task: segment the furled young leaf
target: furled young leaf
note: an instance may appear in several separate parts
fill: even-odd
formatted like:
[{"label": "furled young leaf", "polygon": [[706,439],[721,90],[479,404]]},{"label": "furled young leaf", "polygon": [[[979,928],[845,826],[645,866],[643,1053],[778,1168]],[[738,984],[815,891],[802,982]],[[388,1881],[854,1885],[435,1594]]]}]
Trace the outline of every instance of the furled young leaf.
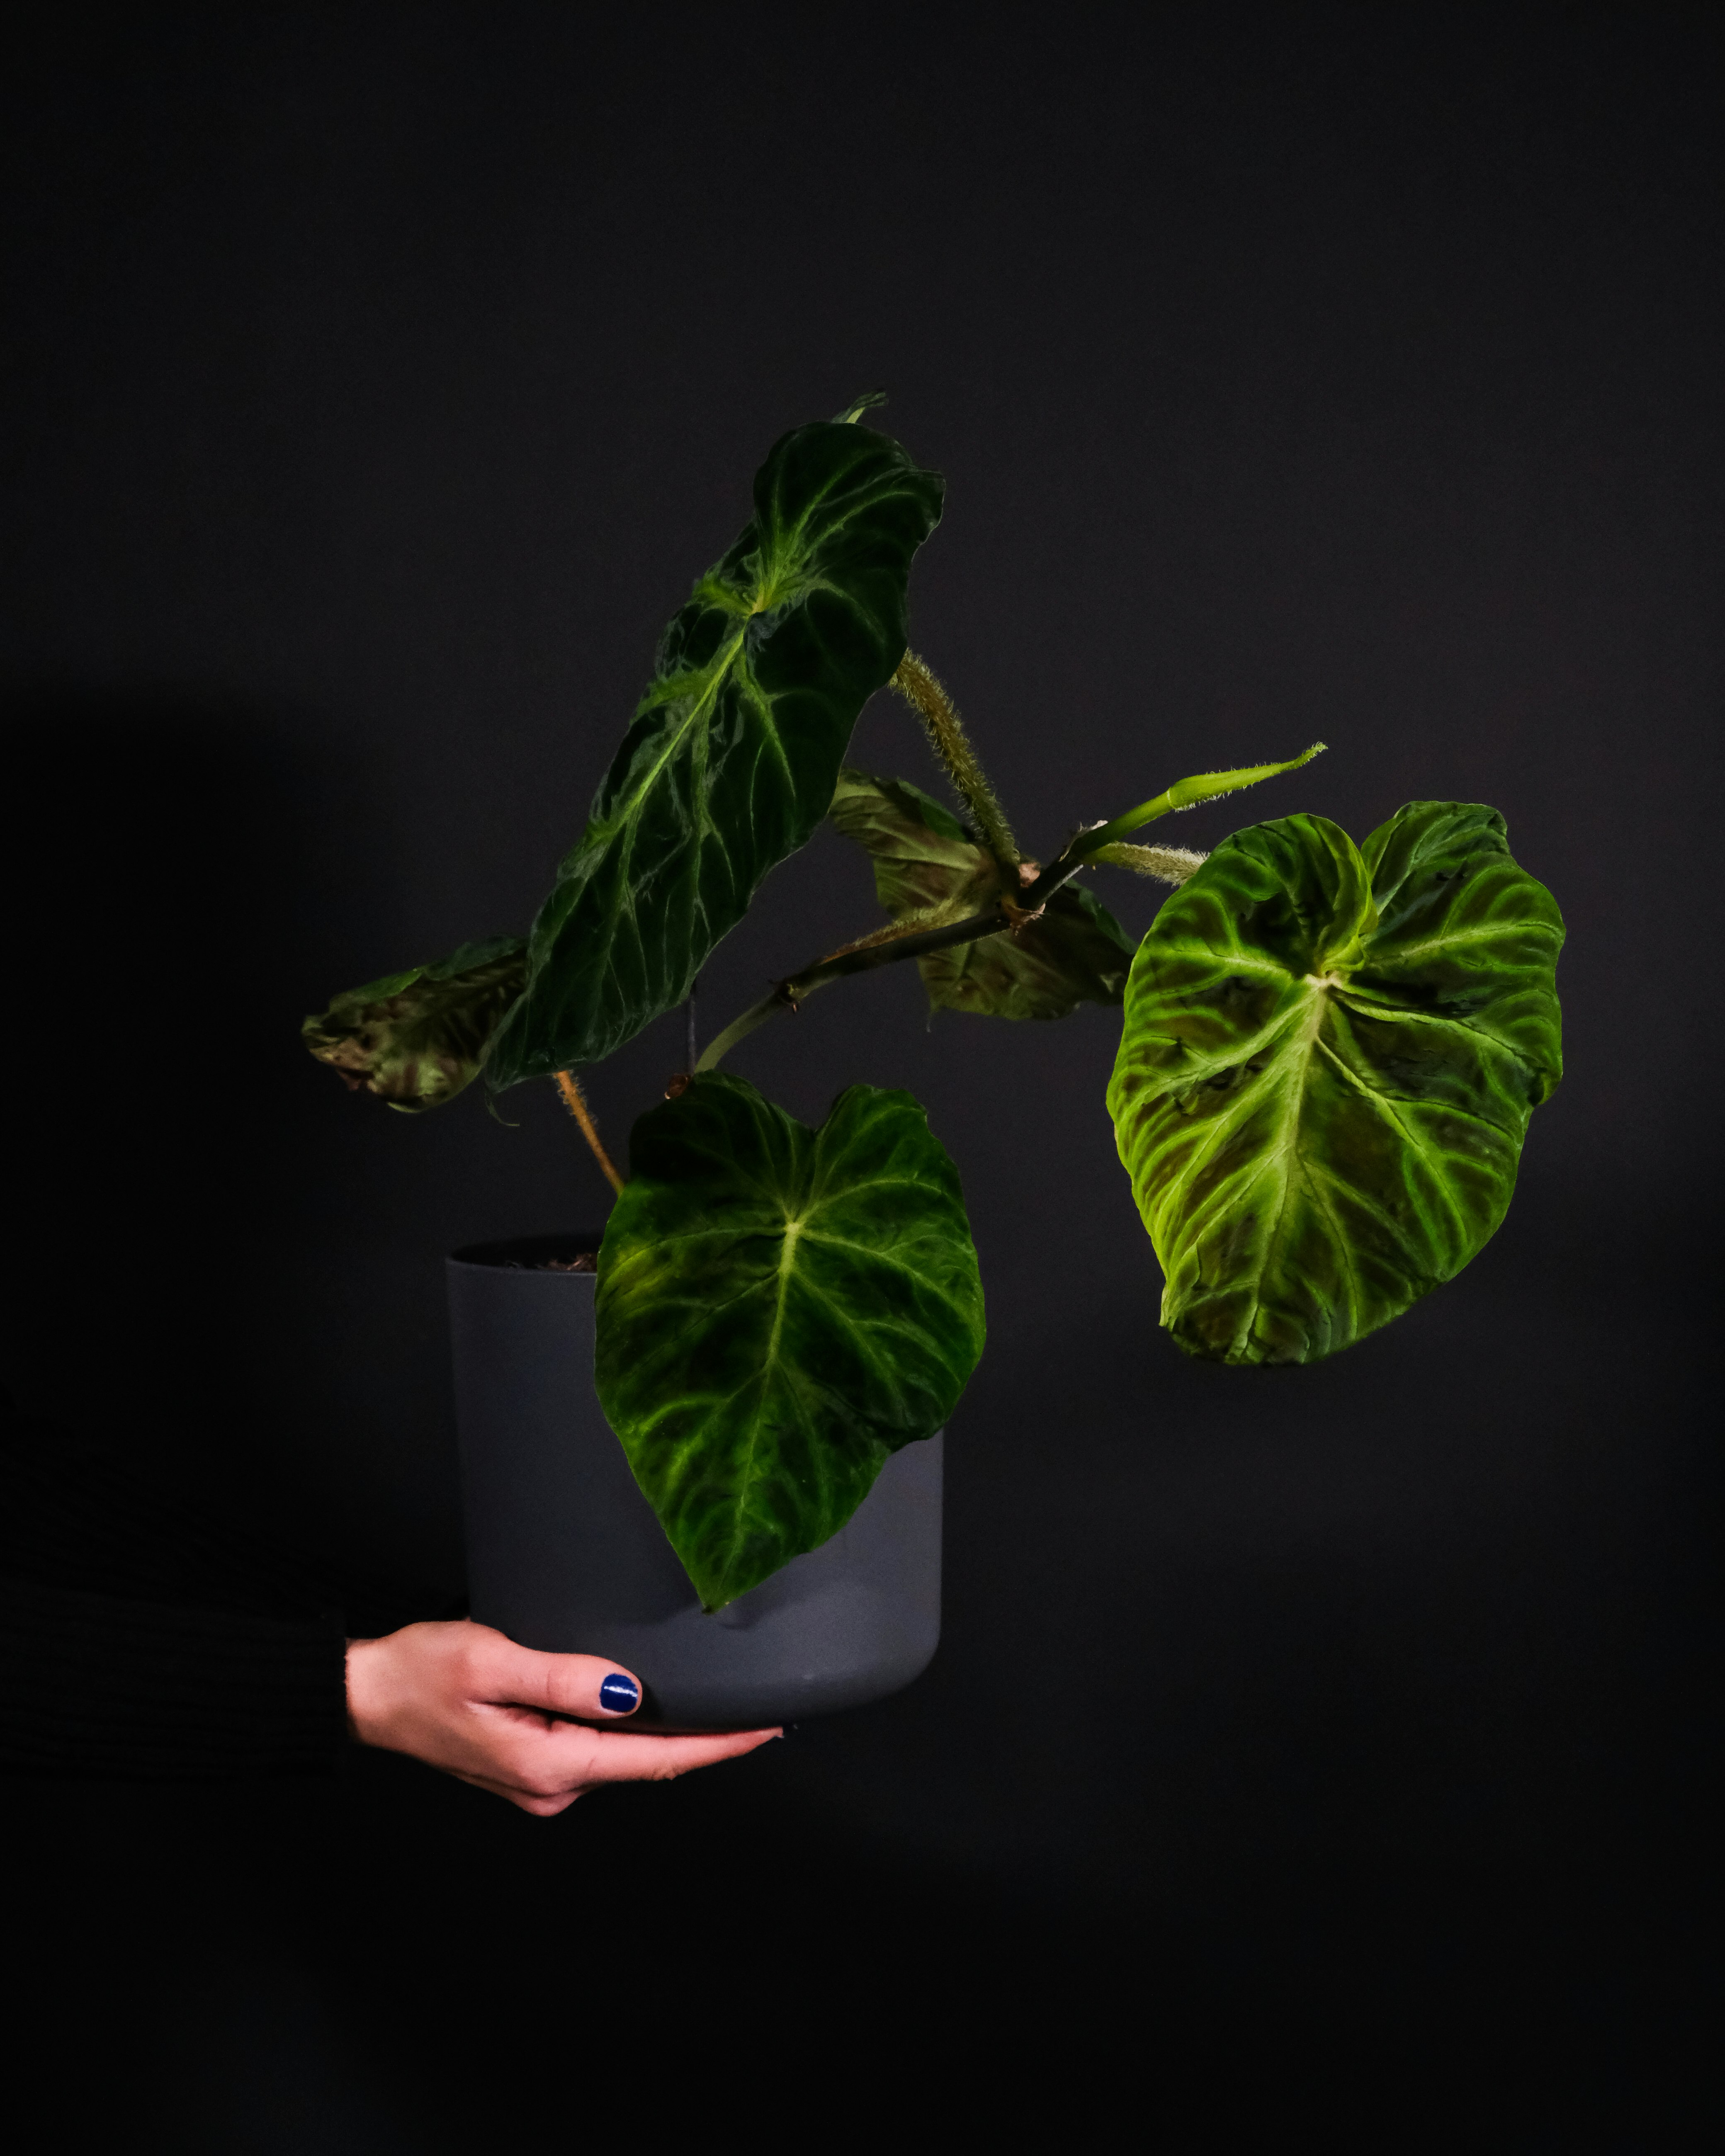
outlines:
[{"label": "furled young leaf", "polygon": [[1164,905],[1133,963],[1109,1104],[1120,1152],[1166,1276],[1162,1320],[1189,1353],[1232,1363],[1305,1363],[1348,1346],[1459,1270],[1491,1236],[1507,1209],[1527,1119],[1562,1074],[1554,967],[1563,931],[1555,901],[1510,857],[1501,815],[1471,803],[1413,803],[1358,849],[1326,819],[1300,814],[1236,833]]},{"label": "furled young leaf", "polygon": [[906,647],[906,583],[912,557],[939,518],[942,485],[889,439],[854,423],[817,423],[783,437],[755,479],[755,517],[665,631],[652,683],[531,932],[528,993],[495,1044],[487,1075],[495,1086],[603,1058],[685,995],[715,944],[740,920],[767,871],[806,841],[826,810],[845,747],[863,702],[888,680]]},{"label": "furled young leaf", "polygon": [[301,1033],[312,1055],[336,1070],[352,1090],[365,1090],[404,1112],[418,1113],[455,1096],[480,1068],[487,1040],[523,988],[526,965],[525,947],[519,937],[502,937],[466,943],[446,960],[398,973],[337,996],[326,1012],[305,1019]]},{"label": "furled young leaf", "polygon": [[956,1169],[910,1095],[855,1085],[840,1096],[820,1129],[809,1130],[730,1074],[708,1073],[634,1125],[629,1176],[607,1227],[598,1260],[597,1378],[601,1404],[705,1606],[716,1609],[838,1532],[866,1495],[891,1452],[933,1434],[954,1407],[983,1347],[983,1294]]},{"label": "furled young leaf", "polygon": [[[1035,918],[1019,929],[927,955],[916,961],[931,1005],[1020,1019],[1064,1018],[1082,1000],[1119,1004],[1134,947],[1110,912],[1086,890],[1072,882],[1055,893]],[[868,850],[874,860],[877,897],[895,921],[915,916],[919,927],[933,927],[963,919],[987,907],[1000,892],[1000,875],[991,855],[950,812],[913,785],[848,769],[841,772],[829,814],[836,829]]]}]

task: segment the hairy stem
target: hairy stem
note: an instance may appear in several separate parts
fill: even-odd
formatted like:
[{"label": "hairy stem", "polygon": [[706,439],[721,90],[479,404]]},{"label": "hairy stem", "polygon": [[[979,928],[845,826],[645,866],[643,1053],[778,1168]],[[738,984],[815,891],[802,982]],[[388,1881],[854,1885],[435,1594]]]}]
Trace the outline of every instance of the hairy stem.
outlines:
[{"label": "hairy stem", "polygon": [[1093,861],[1125,868],[1138,875],[1178,886],[1189,879],[1208,857],[1204,853],[1187,849],[1116,843],[1098,847],[1090,857]]},{"label": "hairy stem", "polygon": [[1323,752],[1327,745],[1317,742],[1297,757],[1285,762],[1197,775],[1181,781],[1111,821],[1084,833],[1073,843],[1081,848],[1084,858],[1095,858],[1102,848],[1121,839],[1145,824],[1158,818],[1261,783],[1265,779],[1297,769]]},{"label": "hairy stem", "polygon": [[577,1123],[603,1174],[615,1192],[621,1194],[624,1183],[599,1138],[598,1129],[578,1081],[572,1070],[566,1070],[555,1073],[555,1082],[565,1105]]},{"label": "hairy stem", "polygon": [[1011,880],[1020,859],[1016,843],[999,801],[983,771],[958,714],[941,683],[922,660],[907,650],[890,683],[918,712],[937,757],[973,817],[978,835],[992,856]]}]

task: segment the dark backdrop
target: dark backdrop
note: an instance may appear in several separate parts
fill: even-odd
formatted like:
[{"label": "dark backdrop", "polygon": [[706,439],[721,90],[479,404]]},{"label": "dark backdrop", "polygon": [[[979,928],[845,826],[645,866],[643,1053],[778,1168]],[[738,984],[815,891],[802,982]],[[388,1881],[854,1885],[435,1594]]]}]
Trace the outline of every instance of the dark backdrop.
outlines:
[{"label": "dark backdrop", "polygon": [[[547,1825],[402,1762],[367,1758],[336,1789],[23,1791],[12,1844],[45,1891],[38,1992],[174,2148],[473,2149],[578,2122],[602,2086],[813,2141],[932,2080],[963,2104],[1127,2092],[1140,2138],[1202,2147],[1241,2101],[1378,2148],[1478,2146],[1661,2148],[1702,2011],[1703,1537],[1714,1485],[1696,1412],[1711,1304],[1698,1273],[1717,1196],[1709,1019],[1718,536],[1715,77],[1700,15],[1675,8],[609,11],[518,4],[57,10],[8,54],[5,579],[9,1194],[3,1372],[25,1405],[99,1430],[273,1529],[450,1595],[462,1584],[439,1268],[454,1245],[595,1219],[603,1191],[543,1087],[413,1123],[351,1099],[299,1050],[297,1021],[338,988],[528,920],[645,680],[658,629],[746,516],[749,475],[780,431],[884,385],[886,425],[949,480],[948,515],[915,574],[913,639],[957,690],[1024,837],[1040,850],[1184,773],[1332,745],[1317,765],[1173,833],[1201,845],[1253,815],[1321,809],[1361,836],[1409,797],[1489,799],[1567,911],[1568,1080],[1534,1124],[1511,1219],[1461,1281],[1331,1366],[1241,1374],[1184,1363],[1155,1327],[1158,1279],[1101,1111],[1114,1016],[1033,1029],[923,1015],[909,968],[835,991],[739,1051],[736,1067],[812,1118],[852,1078],[911,1086],[961,1165],[985,1269],[991,1347],[952,1430],[946,1644],[912,1691],[675,1788],[607,1794]],[[823,835],[780,872],[706,976],[710,1025],[873,911],[863,867]],[[680,1060],[669,1019],[593,1078],[614,1140]],[[925,778],[909,717],[880,698],[860,722],[857,761]]]}]

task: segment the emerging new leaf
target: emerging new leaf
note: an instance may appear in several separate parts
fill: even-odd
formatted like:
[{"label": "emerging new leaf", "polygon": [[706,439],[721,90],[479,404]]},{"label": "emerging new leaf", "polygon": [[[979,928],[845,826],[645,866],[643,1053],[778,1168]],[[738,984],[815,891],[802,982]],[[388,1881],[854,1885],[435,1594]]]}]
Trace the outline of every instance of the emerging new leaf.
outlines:
[{"label": "emerging new leaf", "polygon": [[526,967],[525,947],[519,937],[501,937],[466,943],[446,960],[398,973],[337,996],[325,1013],[305,1018],[301,1033],[311,1054],[337,1070],[352,1090],[365,1090],[404,1112],[416,1113],[440,1105],[460,1091],[480,1070],[488,1040],[524,986]]},{"label": "emerging new leaf", "polygon": [[654,680],[531,932],[528,992],[495,1043],[487,1075],[496,1087],[603,1059],[684,996],[715,945],[739,921],[767,871],[805,842],[827,809],[845,749],[864,701],[890,679],[906,646],[906,584],[911,559],[940,516],[942,484],[886,437],[851,423],[817,423],[783,437],[755,479],[755,517],[665,633]]},{"label": "emerging new leaf", "polygon": [[983,1347],[983,1298],[956,1168],[909,1094],[855,1085],[841,1095],[819,1130],[809,1130],[729,1073],[698,1075],[682,1096],[641,1116],[631,1134],[631,1172],[608,1224],[598,1259],[596,1373],[600,1400],[638,1480],[707,1608],[716,1609],[832,1536],[852,1516],[892,1451],[935,1433],[954,1407]]},{"label": "emerging new leaf", "polygon": [[[1020,1019],[1065,1018],[1081,1000],[1119,1004],[1134,947],[1107,909],[1076,882],[1063,886],[1022,928],[925,955],[917,963],[931,1005]],[[990,854],[949,811],[913,785],[846,768],[841,772],[829,814],[836,829],[868,850],[874,861],[877,897],[893,918],[929,929],[965,919],[988,906],[1001,893],[1000,871]]]},{"label": "emerging new leaf", "polygon": [[1301,814],[1235,834],[1163,906],[1134,961],[1109,1101],[1120,1152],[1166,1277],[1161,1320],[1189,1353],[1230,1363],[1306,1363],[1351,1344],[1459,1270],[1492,1235],[1509,1204],[1527,1122],[1562,1075],[1555,968],[1563,926],[1553,898],[1509,855],[1502,816],[1471,803],[1409,803],[1359,849],[1332,822]]}]

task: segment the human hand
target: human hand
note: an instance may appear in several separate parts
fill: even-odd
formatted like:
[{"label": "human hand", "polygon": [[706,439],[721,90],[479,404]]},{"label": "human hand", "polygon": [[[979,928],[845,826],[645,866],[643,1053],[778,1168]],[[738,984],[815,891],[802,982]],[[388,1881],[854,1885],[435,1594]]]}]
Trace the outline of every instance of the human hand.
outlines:
[{"label": "human hand", "polygon": [[347,1667],[350,1727],[362,1743],[404,1753],[544,1818],[559,1814],[586,1791],[605,1782],[667,1779],[752,1751],[782,1732],[770,1728],[701,1736],[669,1736],[558,1720],[560,1715],[601,1716],[624,1722],[640,1701],[638,1682],[608,1661],[583,1655],[542,1653],[521,1647],[490,1627],[467,1620],[415,1623],[385,1637],[349,1641]]}]

